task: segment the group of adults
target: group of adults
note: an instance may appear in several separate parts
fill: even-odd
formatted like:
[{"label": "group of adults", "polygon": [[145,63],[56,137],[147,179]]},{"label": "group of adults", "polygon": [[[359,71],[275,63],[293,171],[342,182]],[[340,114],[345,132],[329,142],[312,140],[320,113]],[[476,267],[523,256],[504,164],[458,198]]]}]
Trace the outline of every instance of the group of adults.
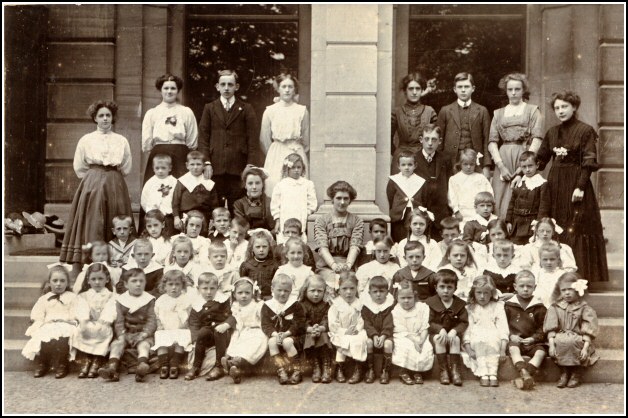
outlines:
[{"label": "group of adults", "polygon": [[[518,171],[518,156],[527,149],[537,153],[541,169],[553,158],[553,165],[548,176],[551,204],[548,209],[551,217],[564,228],[559,240],[571,246],[583,276],[591,280],[608,281],[605,248],[599,209],[589,175],[598,169],[596,147],[597,134],[593,128],[577,120],[576,113],[580,105],[580,97],[570,92],[555,94],[550,103],[561,123],[543,135],[543,119],[538,106],[528,103],[529,87],[525,75],[513,73],[505,76],[498,85],[508,97],[509,104],[494,112],[488,140],[488,150],[496,165],[493,178],[497,215],[504,219],[511,194],[511,182]],[[142,151],[149,152],[144,181],[152,176],[152,159],[158,154],[169,154],[172,159],[172,175],[177,178],[185,173],[186,153],[197,148],[207,156],[216,143],[225,144],[225,154],[206,170],[206,176],[228,176],[225,189],[218,192],[232,202],[243,196],[240,174],[248,162],[258,165],[262,157],[259,144],[229,144],[229,138],[214,138],[205,114],[212,111],[225,124],[232,123],[231,118],[255,118],[252,107],[236,98],[232,105],[245,109],[226,118],[212,103],[205,106],[199,130],[192,110],[178,102],[183,83],[179,77],[167,74],[157,79],[156,86],[163,101],[145,114],[142,129]],[[90,212],[73,213],[74,221],[70,219],[61,254],[61,262],[81,263],[81,245],[97,239],[108,241],[112,238],[111,218],[120,213],[131,213],[128,191],[123,177],[130,172],[130,152],[127,140],[111,131],[118,110],[113,102],[102,102],[90,108],[90,116],[97,125],[97,130],[83,144],[79,142],[74,160],[75,171],[82,180],[74,199],[73,206],[89,206],[80,200],[92,199],[85,190],[95,193],[100,197],[90,202]],[[348,211],[349,204],[358,196],[356,190],[346,181],[337,181],[326,190],[333,208],[331,213],[317,219],[314,230],[315,241],[318,248],[318,267],[324,272],[339,272],[353,267],[362,245],[365,225],[360,218]],[[410,81],[401,86],[408,100],[393,113],[393,128],[399,140],[398,148],[419,146],[423,125],[436,122],[436,114],[431,107],[420,104],[420,96],[430,89],[422,78],[410,77]],[[107,156],[105,160],[92,157],[95,151]],[[569,150],[564,156],[556,152],[557,147]],[[557,103],[568,108],[559,112]],[[445,150],[449,146],[445,137]]]}]

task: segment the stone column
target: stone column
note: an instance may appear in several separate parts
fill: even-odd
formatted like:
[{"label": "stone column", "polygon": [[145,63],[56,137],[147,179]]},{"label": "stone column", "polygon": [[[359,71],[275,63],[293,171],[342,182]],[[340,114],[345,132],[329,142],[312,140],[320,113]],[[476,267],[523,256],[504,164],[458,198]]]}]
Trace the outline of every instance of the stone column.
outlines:
[{"label": "stone column", "polygon": [[310,148],[311,178],[315,184],[319,201],[325,201],[315,216],[331,211],[330,201],[325,192],[328,186],[338,180],[345,180],[354,186],[359,194],[352,204],[349,210],[367,220],[377,217],[388,219],[388,207],[385,190],[389,174],[390,158],[390,131],[392,68],[393,5],[324,5],[312,4],[311,144]]}]

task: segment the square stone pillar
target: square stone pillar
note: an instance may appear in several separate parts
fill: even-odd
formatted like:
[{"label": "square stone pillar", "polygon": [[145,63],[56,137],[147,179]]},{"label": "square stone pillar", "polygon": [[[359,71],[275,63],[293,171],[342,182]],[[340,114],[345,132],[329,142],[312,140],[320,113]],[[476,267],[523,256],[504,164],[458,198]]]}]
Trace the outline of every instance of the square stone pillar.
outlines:
[{"label": "square stone pillar", "polygon": [[388,207],[385,190],[390,170],[390,144],[393,19],[393,5],[324,5],[312,4],[311,137],[310,153],[311,169],[310,178],[315,184],[319,201],[324,201],[317,214],[327,213],[332,209],[325,190],[336,180],[346,180],[357,190],[357,198],[350,207],[350,211],[361,216],[366,221],[378,216],[388,220]]}]

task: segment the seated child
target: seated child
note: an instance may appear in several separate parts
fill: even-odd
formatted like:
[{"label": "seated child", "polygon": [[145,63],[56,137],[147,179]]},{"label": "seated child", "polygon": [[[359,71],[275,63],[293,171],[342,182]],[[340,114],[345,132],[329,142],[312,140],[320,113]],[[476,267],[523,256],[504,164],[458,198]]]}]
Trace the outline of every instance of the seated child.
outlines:
[{"label": "seated child", "polygon": [[209,247],[209,259],[210,265],[201,265],[201,271],[206,272],[210,272],[216,275],[219,280],[219,290],[227,296],[231,296],[232,290],[232,285],[239,277],[238,270],[227,265],[227,260],[228,254],[227,249],[224,243],[219,241],[213,241]]},{"label": "seated child", "polygon": [[[188,282],[182,271],[172,270],[164,274],[159,285],[161,295],[155,303],[155,314],[157,318],[157,329],[155,333],[155,343],[151,350],[157,351],[160,370],[160,379],[177,379],[179,375],[179,366],[184,358],[185,352],[192,351],[192,344],[190,331],[188,327],[188,318],[190,314],[192,299],[184,292]],[[171,347],[174,353],[169,360],[169,353]]]},{"label": "seated child", "polygon": [[165,228],[166,217],[158,209],[154,209],[147,212],[144,218],[145,230],[141,237],[146,238],[151,242],[155,254],[153,258],[156,262],[163,266],[166,266],[167,259],[170,254],[172,247],[171,240],[171,236]]},{"label": "seated child", "polygon": [[202,272],[202,267],[200,264],[192,262],[194,258],[194,251],[192,241],[186,236],[180,235],[173,239],[171,255],[170,253],[168,264],[164,269],[164,273],[173,270],[179,270],[185,275],[187,280],[186,293],[196,294],[197,279]]},{"label": "seated child", "polygon": [[305,249],[307,246],[300,238],[289,238],[286,242],[283,248],[284,253],[283,258],[288,260],[287,264],[282,265],[276,270],[275,277],[281,274],[286,275],[291,278],[293,282],[291,298],[298,299],[299,293],[307,278],[314,273],[311,267],[307,266],[304,262],[304,257],[306,253]]},{"label": "seated child", "polygon": [[455,239],[461,239],[460,222],[456,218],[452,217],[447,217],[442,219],[440,223],[441,229],[442,240],[438,244],[441,254],[445,253],[450,243]]},{"label": "seated child", "polygon": [[206,260],[208,256],[208,251],[210,240],[200,234],[206,227],[205,217],[199,210],[191,210],[182,217],[182,224],[184,228],[185,234],[191,241],[193,248],[193,253],[192,262],[196,264],[202,264],[203,260]]},{"label": "seated child", "polygon": [[154,156],[152,163],[154,175],[146,181],[142,189],[140,201],[143,210],[146,214],[152,210],[158,210],[164,215],[164,227],[168,235],[174,235],[174,223],[172,203],[175,188],[177,183],[177,179],[171,175],[172,163],[172,157],[166,154],[159,154]]},{"label": "seated child", "polygon": [[[184,227],[182,220],[184,214],[192,210],[200,211],[206,217],[213,209],[218,207],[219,203],[214,181],[204,178],[203,172],[204,166],[203,162],[204,158],[203,154],[198,151],[190,151],[187,156],[186,167],[188,172],[179,178],[173,192],[172,205],[172,210],[174,217],[174,225],[176,229],[183,231]],[[201,231],[201,235],[205,235],[205,231]]]},{"label": "seated child", "polygon": [[[278,264],[279,265],[283,265],[289,261],[283,257],[283,249],[286,241],[290,238],[301,238],[302,223],[296,218],[290,218],[285,221],[283,229],[281,233],[284,237],[284,243],[280,244],[277,244],[274,250],[274,257]],[[312,268],[313,272],[316,268],[314,254],[308,244],[303,248],[306,252],[304,258],[304,264]]]},{"label": "seated child", "polygon": [[459,161],[460,171],[450,177],[448,187],[448,202],[454,217],[464,224],[475,217],[475,197],[480,192],[485,192],[493,194],[492,186],[484,175],[475,171],[476,165],[480,165],[480,159],[482,155],[470,148],[460,150]]},{"label": "seated child", "polygon": [[[378,238],[383,238],[388,236],[388,226],[386,221],[381,218],[374,218],[369,222],[369,227],[371,238],[365,245],[363,251],[361,251],[356,262],[356,267],[359,267],[369,262],[374,260],[374,240]],[[396,261],[395,255],[397,252],[397,245],[396,242],[391,250],[391,261]]]},{"label": "seated child", "polygon": [[384,277],[376,276],[369,281],[368,293],[370,298],[363,299],[363,305],[361,313],[364,323],[364,328],[368,337],[367,342],[367,364],[368,368],[365,377],[365,383],[373,383],[375,379],[374,362],[374,353],[383,354],[384,357],[380,379],[380,384],[388,384],[390,380],[390,369],[393,350],[393,342],[392,338],[394,329],[392,312],[395,302],[393,296],[388,293],[388,282]]},{"label": "seated child", "polygon": [[25,335],[31,337],[22,350],[22,355],[30,360],[35,360],[37,367],[34,374],[35,378],[44,377],[54,364],[57,379],[65,377],[68,372],[69,350],[69,339],[75,332],[77,324],[73,307],[77,296],[68,289],[70,279],[68,271],[62,266],[54,266],[49,271],[48,277],[42,288],[44,294],[37,300],[31,312],[32,325],[26,330]]},{"label": "seated child", "polygon": [[360,382],[363,363],[367,358],[367,344],[368,338],[364,326],[364,322],[361,315],[362,305],[358,296],[358,281],[354,272],[344,271],[339,274],[338,289],[338,296],[334,299],[328,314],[329,331],[332,344],[336,347],[336,361],[337,365],[336,380],[340,383],[346,382],[343,367],[347,357],[352,358],[355,363],[354,371],[348,383],[355,384]]},{"label": "seated child", "polygon": [[[505,311],[508,322],[510,334],[508,349],[513,364],[521,376],[513,381],[519,389],[530,390],[534,385],[534,376],[542,364],[547,352],[545,344],[545,335],[543,331],[543,325],[547,310],[539,298],[532,295],[536,286],[534,275],[528,270],[523,270],[516,275],[514,284],[515,294],[505,301]],[[524,361],[523,356],[531,357],[528,362]]]},{"label": "seated child", "polygon": [[273,254],[275,243],[270,232],[263,229],[258,229],[253,231],[249,231],[250,235],[247,251],[247,258],[241,265],[239,271],[240,277],[247,277],[260,288],[259,297],[264,301],[272,298],[271,289],[271,282],[280,264],[274,259]]},{"label": "seated child", "polygon": [[480,377],[480,385],[485,387],[489,386],[494,387],[500,386],[497,377],[500,358],[506,356],[506,349],[509,339],[509,330],[503,302],[497,301],[497,290],[491,278],[483,275],[475,278],[469,296],[467,308],[469,316],[469,326],[464,334],[462,358],[464,363],[476,376]]},{"label": "seated child", "polygon": [[398,283],[397,304],[391,313],[393,318],[394,328],[393,340],[394,346],[392,358],[392,363],[401,368],[400,378],[403,383],[408,385],[417,384],[423,384],[423,378],[421,372],[430,371],[433,365],[434,355],[432,346],[428,339],[430,308],[424,302],[416,302],[416,295],[410,281],[406,280]]},{"label": "seated child", "polygon": [[[291,298],[293,280],[285,274],[278,274],[272,279],[272,290],[273,298],[264,302],[261,313],[262,330],[268,338],[268,349],[276,367],[279,382],[282,386],[288,383],[295,385],[302,381],[302,372],[300,360],[301,349],[300,336],[305,332],[305,314],[303,308],[296,298]],[[281,354],[282,349],[286,354],[285,358]]]},{"label": "seated child", "polygon": [[236,328],[236,322],[231,313],[229,296],[219,291],[219,279],[215,274],[205,272],[198,277],[198,293],[200,297],[193,302],[188,321],[191,336],[191,340],[194,344],[194,358],[191,370],[185,375],[185,380],[193,380],[199,375],[206,351],[210,347],[216,347],[216,363],[207,376],[206,380],[210,381],[217,380],[225,376],[226,371],[220,361],[225,354],[230,341],[230,335],[229,330]]},{"label": "seated child", "polygon": [[463,229],[463,240],[470,244],[477,242],[483,244],[488,244],[489,240],[488,235],[488,223],[497,217],[492,213],[495,205],[493,194],[488,192],[479,192],[475,197],[474,204],[476,215],[468,220]]},{"label": "seated child", "polygon": [[111,279],[107,267],[101,263],[96,263],[87,268],[86,279],[77,297],[73,308],[76,319],[79,323],[79,326],[70,338],[71,358],[75,357],[77,353],[83,357],[82,366],[78,378],[98,378],[98,370],[104,363],[109,350],[109,346],[113,336],[112,324],[115,320],[115,295],[112,291]]},{"label": "seated child", "polygon": [[455,293],[458,297],[466,301],[467,300],[473,279],[477,276],[478,270],[470,246],[463,240],[458,239],[451,242],[445,254],[438,270],[444,269],[448,269],[456,273],[458,279],[457,286]]},{"label": "seated child", "polygon": [[506,217],[510,239],[517,245],[524,245],[528,243],[533,234],[531,226],[531,222],[537,219],[539,212],[541,197],[547,187],[547,180],[537,173],[538,165],[536,154],[530,151],[524,151],[519,158],[519,167],[522,171],[524,175],[518,185],[512,188],[512,195],[510,199]]},{"label": "seated child", "polygon": [[417,241],[423,244],[425,251],[425,258],[422,264],[431,269],[436,269],[441,261],[442,257],[437,241],[433,239],[431,234],[433,223],[434,215],[422,207],[420,207],[412,212],[410,216],[410,221],[408,225],[408,238],[400,241],[397,247],[397,251],[395,255],[401,267],[405,267],[406,263],[403,252],[406,243],[410,241]]},{"label": "seated child", "polygon": [[584,369],[595,364],[600,357],[595,351],[593,342],[599,331],[597,315],[595,311],[583,298],[587,284],[577,273],[567,272],[562,275],[556,284],[552,297],[552,304],[548,309],[545,319],[543,329],[547,333],[549,344],[549,354],[562,371],[557,387],[562,388],[566,387],[573,388],[580,385]]},{"label": "seated child", "polygon": [[[435,354],[440,370],[440,384],[449,385],[452,380],[455,386],[462,386],[460,347],[461,338],[469,324],[465,302],[454,295],[458,281],[455,271],[444,269],[438,271],[434,277],[434,285],[437,295],[430,297],[424,302],[430,307],[429,326],[429,333],[433,342]],[[451,370],[451,380],[449,372]]]},{"label": "seated child", "polygon": [[535,275],[537,286],[533,294],[539,297],[548,309],[552,303],[552,294],[558,279],[567,271],[562,268],[561,252],[558,244],[554,242],[550,242],[542,245],[539,250],[540,266],[535,269],[531,270]]},{"label": "seated child", "polygon": [[399,269],[399,265],[390,260],[390,252],[393,245],[392,237],[387,236],[383,238],[376,238],[374,241],[374,255],[375,259],[359,267],[356,273],[358,281],[358,292],[359,296],[362,301],[369,299],[368,293],[369,291],[369,280],[377,275],[383,277],[387,280],[389,288],[392,283],[393,277]]},{"label": "seated child", "polygon": [[255,293],[260,292],[256,284],[246,277],[241,277],[234,284],[234,294],[235,301],[232,305],[232,315],[237,323],[226,352],[226,356],[221,359],[222,366],[236,384],[241,382],[241,368],[253,366],[259,362],[266,352],[268,345],[268,340],[261,327],[261,310],[264,302],[255,301]]},{"label": "seated child", "polygon": [[82,246],[82,249],[84,254],[84,258],[86,262],[83,266],[82,270],[77,277],[71,290],[76,294],[80,293],[83,287],[87,270],[93,263],[99,263],[108,267],[109,274],[112,282],[112,286],[114,286],[118,283],[120,275],[122,271],[120,268],[116,268],[110,267],[108,262],[109,258],[109,251],[108,244],[103,241],[98,240]]},{"label": "seated child", "polygon": [[305,321],[306,331],[303,337],[303,345],[306,356],[311,362],[312,366],[312,383],[330,383],[332,379],[331,358],[332,346],[328,334],[328,312],[332,295],[328,292],[328,288],[325,281],[319,275],[310,275],[306,280],[300,292],[299,299],[301,305],[305,313]]},{"label": "seated child", "polygon": [[497,289],[500,293],[500,300],[508,299],[514,292],[514,282],[516,274],[522,269],[513,263],[514,252],[515,250],[512,242],[505,240],[498,240],[493,243],[493,260],[486,265],[483,274],[491,277]]},{"label": "seated child", "polygon": [[233,269],[237,271],[239,270],[241,265],[246,259],[246,255],[248,246],[248,242],[245,238],[250,225],[246,219],[240,217],[236,217],[231,220],[230,235],[228,242],[225,242],[228,254],[227,259],[227,264]]},{"label": "seated child", "polygon": [[115,338],[111,344],[108,364],[99,369],[98,373],[104,379],[115,382],[119,381],[118,369],[120,360],[126,348],[136,348],[138,352],[138,362],[135,378],[136,382],[142,382],[144,377],[149,371],[148,359],[151,347],[154,343],[154,334],[157,327],[157,322],[154,309],[155,297],[144,291],[146,280],[144,272],[139,269],[131,269],[123,272],[121,279],[125,286],[126,292],[116,298],[117,317],[114,325],[115,333]]},{"label": "seated child", "polygon": [[[138,268],[144,272],[146,279],[145,291],[156,297],[161,295],[159,284],[164,271],[163,267],[153,259],[154,254],[151,242],[145,238],[141,238],[136,241],[131,258],[122,268],[123,271]],[[124,293],[125,289],[123,282],[118,282],[116,286],[116,293],[120,294]]]},{"label": "seated child", "polygon": [[386,188],[386,193],[389,205],[389,214],[391,221],[391,233],[392,237],[395,241],[399,241],[406,237],[407,224],[412,211],[422,205],[421,198],[421,190],[426,181],[425,179],[415,174],[416,162],[414,153],[410,150],[402,150],[397,157],[397,162],[400,172],[390,176]]},{"label": "seated child", "polygon": [[393,297],[397,297],[397,289],[394,285],[407,279],[412,285],[415,293],[420,301],[424,301],[429,297],[435,295],[435,290],[432,283],[434,272],[422,265],[425,251],[423,244],[417,241],[410,241],[404,246],[405,255],[405,259],[407,266],[399,270],[394,274],[390,288]]},{"label": "seated child", "polygon": [[231,220],[229,210],[223,207],[216,207],[212,212],[212,223],[209,233],[209,238],[211,242],[219,242],[223,243],[229,239],[230,235],[230,222]]},{"label": "seated child", "polygon": [[[499,240],[507,240],[507,227],[505,221],[498,219],[492,219],[487,226],[489,243],[483,244],[473,241],[472,246],[474,258],[481,271],[490,263],[494,260],[493,255],[493,243]],[[529,267],[525,264],[527,257],[524,247],[518,245],[514,245],[514,254],[512,263],[519,268],[522,269]],[[522,262],[524,263],[522,268]]]},{"label": "seated child", "polygon": [[571,247],[552,239],[556,235],[562,233],[563,229],[555,223],[553,219],[549,218],[543,218],[538,221],[532,221],[532,228],[534,235],[531,242],[523,247],[520,263],[522,267],[527,268],[533,271],[538,268],[540,263],[539,254],[539,250],[543,244],[552,242],[558,245],[560,249],[560,258],[562,262],[562,268],[567,271],[575,272],[577,267]]},{"label": "seated child", "polygon": [[108,244],[109,251],[110,255],[109,259],[110,267],[119,268],[126,264],[133,249],[135,242],[135,237],[132,235],[133,221],[130,215],[120,215],[113,218],[113,226],[112,230],[115,237]]}]

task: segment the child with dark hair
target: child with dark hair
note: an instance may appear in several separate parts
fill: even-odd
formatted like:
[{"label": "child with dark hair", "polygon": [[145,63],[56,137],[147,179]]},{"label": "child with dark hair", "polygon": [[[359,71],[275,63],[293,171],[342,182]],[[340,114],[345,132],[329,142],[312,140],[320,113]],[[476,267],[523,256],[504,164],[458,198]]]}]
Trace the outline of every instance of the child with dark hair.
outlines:
[{"label": "child with dark hair", "polygon": [[414,173],[416,167],[415,154],[409,150],[402,150],[397,157],[397,161],[400,172],[390,176],[386,189],[389,206],[389,215],[391,219],[391,235],[394,241],[398,242],[406,237],[406,226],[412,211],[422,205],[421,198],[421,189],[426,180]]},{"label": "child with dark hair", "polygon": [[468,220],[463,229],[463,240],[470,244],[477,242],[483,244],[488,244],[489,240],[488,233],[488,223],[492,220],[498,218],[492,213],[495,205],[495,200],[492,193],[486,192],[481,192],[476,194],[474,201],[476,216]]},{"label": "child with dark hair", "polygon": [[[303,235],[302,232],[302,222],[295,218],[289,218],[284,223],[281,234],[284,236],[283,243],[278,243],[274,248],[274,258],[279,265],[287,264],[288,260],[283,257],[285,242],[291,238],[297,238],[302,239]],[[312,249],[307,245],[303,248],[305,251],[304,264],[312,268],[314,272],[316,269],[316,261]]]},{"label": "child with dark hair", "polygon": [[394,284],[407,280],[412,284],[415,293],[419,301],[424,301],[428,298],[436,294],[432,281],[434,272],[422,265],[425,255],[425,249],[422,243],[415,241],[410,241],[404,246],[406,266],[396,272],[393,277],[390,287],[390,291],[395,298],[397,295],[397,288]]},{"label": "child with dark hair", "polygon": [[392,237],[387,236],[383,238],[376,238],[374,241],[374,260],[359,267],[356,273],[358,281],[358,292],[361,300],[368,299],[369,281],[374,277],[378,276],[383,277],[387,280],[388,286],[392,283],[393,277],[399,269],[399,265],[391,260],[390,252],[393,245]]}]

